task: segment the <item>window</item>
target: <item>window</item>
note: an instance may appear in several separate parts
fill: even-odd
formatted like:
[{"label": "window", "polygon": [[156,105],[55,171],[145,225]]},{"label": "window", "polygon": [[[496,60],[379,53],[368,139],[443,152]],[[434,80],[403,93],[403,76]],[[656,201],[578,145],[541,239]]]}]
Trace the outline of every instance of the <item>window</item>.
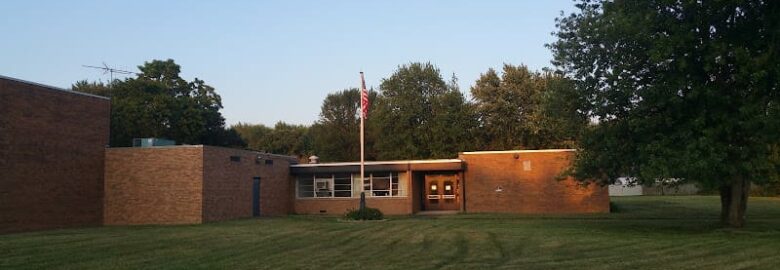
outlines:
[{"label": "window", "polygon": [[306,174],[297,176],[297,193],[299,198],[321,198],[344,197],[352,197],[352,175],[348,174]]},{"label": "window", "polygon": [[367,192],[368,195],[375,197],[384,197],[407,196],[400,187],[398,173],[371,173],[364,178],[363,185],[363,190]]}]

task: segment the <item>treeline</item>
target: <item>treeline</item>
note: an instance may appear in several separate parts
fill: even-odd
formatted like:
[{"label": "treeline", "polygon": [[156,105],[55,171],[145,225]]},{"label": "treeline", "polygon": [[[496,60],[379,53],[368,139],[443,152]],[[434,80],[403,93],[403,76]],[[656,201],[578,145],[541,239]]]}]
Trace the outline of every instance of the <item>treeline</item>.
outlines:
[{"label": "treeline", "polygon": [[[470,90],[473,100],[467,100],[461,91],[455,76],[446,82],[438,68],[429,63],[412,63],[398,67],[394,73],[382,80],[378,91],[370,90],[371,105],[366,124],[366,159],[373,160],[451,158],[463,151],[556,148],[574,147],[577,138],[588,122],[584,114],[578,111],[579,101],[572,82],[558,75],[548,72],[535,72],[522,65],[518,66],[505,64],[500,72],[490,69],[483,73]],[[316,154],[323,161],[351,161],[359,159],[359,109],[360,92],[356,87],[329,94],[323,102],[318,120],[310,126],[278,123],[273,127],[241,123],[232,127],[241,137],[248,148],[303,157]]]},{"label": "treeline", "polygon": [[[472,101],[465,97],[454,74],[449,80],[445,80],[437,67],[429,63],[412,63],[399,66],[397,70],[382,80],[378,90],[370,90],[370,107],[366,124],[366,159],[373,160],[452,158],[462,151],[554,148],[574,147],[576,139],[587,124],[587,118],[577,110],[579,101],[572,82],[554,73],[530,71],[526,66],[504,65],[501,71],[490,69],[483,73],[471,89]],[[222,108],[221,98],[214,88],[197,78],[189,82],[180,77],[180,66],[170,59],[165,61],[154,60],[138,67],[140,72],[134,77],[106,83],[79,81],[72,86],[72,90],[112,97],[112,106],[110,144],[115,147],[131,145],[133,138],[152,137],[168,138],[182,144],[201,144],[245,148],[295,156],[304,159],[310,155],[317,155],[324,161],[350,161],[360,159],[359,133],[360,90],[355,87],[331,93],[323,100],[318,120],[311,125],[296,125],[280,122],[272,127],[262,125],[242,123],[227,128],[220,112]]]}]

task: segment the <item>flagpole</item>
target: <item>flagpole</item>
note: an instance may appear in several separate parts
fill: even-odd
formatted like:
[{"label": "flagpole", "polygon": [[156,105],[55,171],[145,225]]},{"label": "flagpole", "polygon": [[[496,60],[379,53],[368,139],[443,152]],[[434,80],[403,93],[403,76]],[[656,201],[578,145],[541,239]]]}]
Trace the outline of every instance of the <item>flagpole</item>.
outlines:
[{"label": "flagpole", "polygon": [[365,120],[364,119],[365,115],[363,106],[364,106],[363,98],[363,94],[365,82],[363,73],[361,70],[360,74],[361,78],[361,85],[360,94],[361,100],[360,105],[361,103],[360,112],[360,167],[361,181],[361,185],[364,185],[365,181],[364,176],[365,178],[364,157],[364,124]]}]

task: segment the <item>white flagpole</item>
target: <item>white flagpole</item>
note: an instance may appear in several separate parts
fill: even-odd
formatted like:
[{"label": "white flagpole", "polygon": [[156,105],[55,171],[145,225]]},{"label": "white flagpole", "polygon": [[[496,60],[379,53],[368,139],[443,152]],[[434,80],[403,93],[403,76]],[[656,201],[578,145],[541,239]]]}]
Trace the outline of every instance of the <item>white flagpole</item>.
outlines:
[{"label": "white flagpole", "polygon": [[360,90],[360,134],[360,167],[361,181],[361,185],[364,185],[365,181],[364,176],[365,178],[364,163],[364,139],[365,141],[364,134],[364,111],[362,97],[363,99],[363,92],[364,76],[362,70],[360,73],[361,77]]}]

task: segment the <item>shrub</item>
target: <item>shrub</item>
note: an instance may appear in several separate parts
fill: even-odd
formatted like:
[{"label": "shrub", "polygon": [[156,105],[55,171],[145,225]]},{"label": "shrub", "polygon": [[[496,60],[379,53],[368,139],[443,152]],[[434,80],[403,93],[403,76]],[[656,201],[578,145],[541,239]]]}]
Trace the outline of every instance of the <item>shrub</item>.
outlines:
[{"label": "shrub", "polygon": [[620,208],[616,203],[612,202],[609,203],[610,207],[610,213],[615,213],[620,212],[621,209]]},{"label": "shrub", "polygon": [[345,216],[346,219],[355,220],[379,220],[383,219],[383,213],[379,209],[366,207],[366,208],[362,210],[356,209],[348,211]]}]

